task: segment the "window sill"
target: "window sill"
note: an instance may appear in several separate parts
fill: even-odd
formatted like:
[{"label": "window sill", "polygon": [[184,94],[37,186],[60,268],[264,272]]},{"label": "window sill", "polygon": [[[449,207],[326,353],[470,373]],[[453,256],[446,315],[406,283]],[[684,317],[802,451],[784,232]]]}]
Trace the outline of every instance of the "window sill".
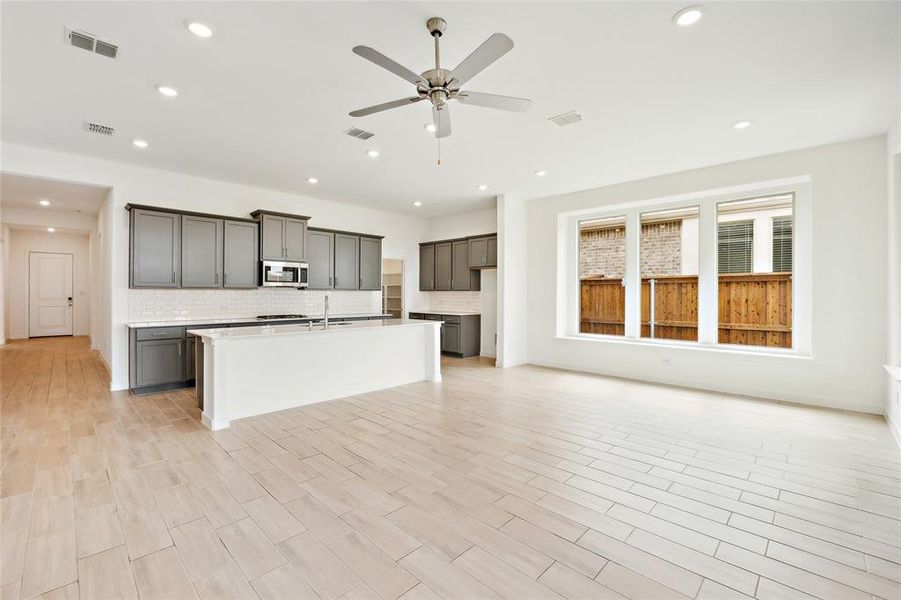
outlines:
[{"label": "window sill", "polygon": [[676,340],[651,339],[645,338],[638,339],[604,334],[591,334],[576,333],[557,335],[555,339],[619,345],[626,345],[664,349],[673,349],[753,357],[760,357],[768,359],[811,360],[812,356],[796,350],[753,346],[743,346],[727,344],[706,344]]}]

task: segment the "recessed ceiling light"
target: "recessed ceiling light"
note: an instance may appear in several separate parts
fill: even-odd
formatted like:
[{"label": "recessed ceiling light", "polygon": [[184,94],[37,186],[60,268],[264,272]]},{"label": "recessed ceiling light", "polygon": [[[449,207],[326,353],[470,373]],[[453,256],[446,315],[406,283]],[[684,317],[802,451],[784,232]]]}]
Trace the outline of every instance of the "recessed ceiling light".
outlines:
[{"label": "recessed ceiling light", "polygon": [[365,154],[371,158],[375,158],[379,157],[380,153],[376,150],[370,150]]},{"label": "recessed ceiling light", "polygon": [[140,139],[135,139],[131,141],[133,142],[132,143],[135,147],[143,149],[148,147],[149,145],[147,141]]},{"label": "recessed ceiling light", "polygon": [[174,97],[178,95],[178,91],[174,88],[169,86],[163,85],[157,85],[156,88],[160,94],[169,97]]},{"label": "recessed ceiling light", "polygon": [[744,120],[736,122],[732,125],[734,129],[738,129],[739,130],[748,128],[751,124],[751,122],[747,120]]},{"label": "recessed ceiling light", "polygon": [[681,27],[688,27],[698,22],[703,16],[703,7],[696,5],[683,8],[673,15],[673,22]]},{"label": "recessed ceiling light", "polygon": [[481,184],[477,186],[477,189],[481,191],[484,191],[488,189],[488,186],[485,184]]},{"label": "recessed ceiling light", "polygon": [[214,33],[211,27],[203,23],[189,19],[185,21],[186,28],[193,34],[198,37],[205,38],[209,38],[213,37]]},{"label": "recessed ceiling light", "polygon": [[44,207],[46,207],[50,205],[51,203],[49,200],[43,199],[39,201],[39,204]]},{"label": "recessed ceiling light", "polygon": [[414,206],[419,207],[422,205],[422,202],[418,200],[416,201],[414,201],[413,204]]},{"label": "recessed ceiling light", "polygon": [[426,131],[433,133],[436,131],[436,127],[434,123],[429,123],[424,126],[424,127]]},{"label": "recessed ceiling light", "polygon": [[543,170],[537,170],[539,171],[535,171],[535,175],[539,177],[543,177],[547,175],[547,171]]},{"label": "recessed ceiling light", "polygon": [[308,184],[318,184],[319,182],[318,178],[312,177],[310,177],[306,180]]},{"label": "recessed ceiling light", "polygon": [[46,231],[52,233],[56,231],[55,228],[51,227],[48,227]]}]

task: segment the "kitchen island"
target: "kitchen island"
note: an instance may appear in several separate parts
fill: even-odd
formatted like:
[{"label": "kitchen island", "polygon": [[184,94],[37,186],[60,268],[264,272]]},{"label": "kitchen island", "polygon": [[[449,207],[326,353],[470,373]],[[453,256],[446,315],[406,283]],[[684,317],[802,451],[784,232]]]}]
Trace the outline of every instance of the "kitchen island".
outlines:
[{"label": "kitchen island", "polygon": [[198,352],[197,390],[202,402],[202,421],[208,428],[216,430],[228,427],[231,420],[349,396],[419,381],[440,381],[440,322],[394,319],[395,320],[335,323],[326,327],[312,324],[272,325],[253,327],[187,330],[202,340],[202,347]]}]

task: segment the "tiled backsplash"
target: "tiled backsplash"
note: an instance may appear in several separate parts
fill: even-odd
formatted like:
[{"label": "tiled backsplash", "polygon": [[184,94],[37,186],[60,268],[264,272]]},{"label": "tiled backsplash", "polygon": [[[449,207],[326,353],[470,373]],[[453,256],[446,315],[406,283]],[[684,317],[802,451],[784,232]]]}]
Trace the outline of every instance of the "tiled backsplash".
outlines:
[{"label": "tiled backsplash", "polygon": [[[254,290],[129,289],[129,322],[141,322],[193,318],[240,318],[268,314],[293,314],[322,315],[325,291],[265,288],[259,288]],[[381,313],[381,295],[380,291],[333,291],[328,291],[331,314]]]},{"label": "tiled backsplash", "polygon": [[425,293],[427,304],[426,310],[433,312],[449,311],[470,312],[481,312],[481,293],[477,291],[466,292],[460,291],[436,291]]}]

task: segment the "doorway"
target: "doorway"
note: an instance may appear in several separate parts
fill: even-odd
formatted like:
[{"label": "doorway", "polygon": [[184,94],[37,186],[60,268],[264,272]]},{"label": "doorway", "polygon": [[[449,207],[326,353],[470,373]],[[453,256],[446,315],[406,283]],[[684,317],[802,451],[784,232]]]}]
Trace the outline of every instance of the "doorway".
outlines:
[{"label": "doorway", "polygon": [[390,314],[392,318],[404,318],[404,291],[403,287],[404,279],[404,264],[403,260],[386,258],[382,262],[382,314]]},{"label": "doorway", "polygon": [[74,255],[66,253],[29,252],[29,299],[28,303],[29,317],[29,337],[70,336],[74,334],[73,323]]}]

